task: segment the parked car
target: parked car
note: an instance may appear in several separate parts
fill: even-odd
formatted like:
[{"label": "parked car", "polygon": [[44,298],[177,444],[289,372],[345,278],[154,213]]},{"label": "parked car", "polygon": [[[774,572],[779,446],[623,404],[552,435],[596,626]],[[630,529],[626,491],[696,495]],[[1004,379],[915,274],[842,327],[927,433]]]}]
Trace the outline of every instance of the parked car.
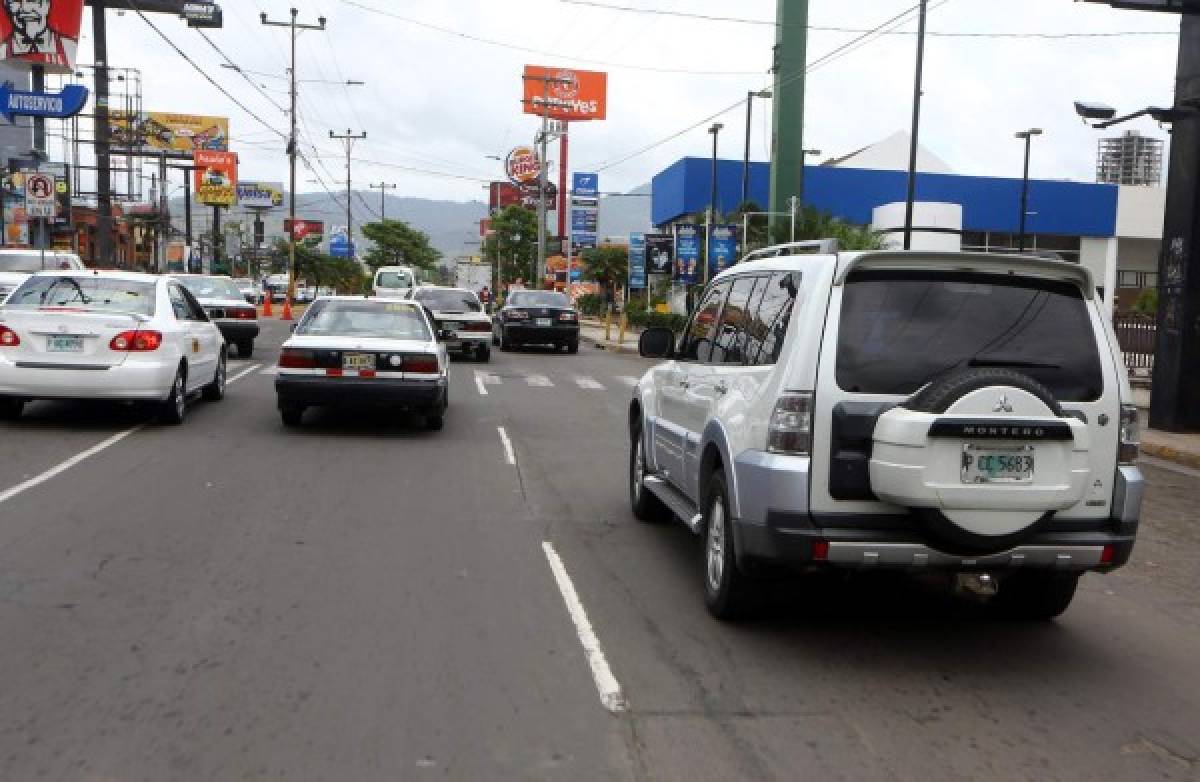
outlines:
[{"label": "parked car", "polygon": [[221,276],[191,275],[173,275],[198,301],[211,321],[217,326],[227,343],[236,346],[238,357],[244,359],[252,358],[255,340],[260,332],[257,308],[245,302],[240,289],[232,278]]},{"label": "parked car", "polygon": [[634,514],[643,521],[677,516],[705,540],[704,591],[709,611],[722,618],[738,615],[754,588],[758,566],[784,564],[800,570],[894,570],[940,574],[990,601],[996,610],[1021,618],[1051,618],[1068,608],[1082,572],[1109,572],[1127,563],[1136,537],[1144,482],[1138,467],[1138,414],[1105,307],[1086,267],[1026,256],[908,252],[836,253],[831,245],[802,243],[769,249],[717,276],[707,287],[677,344],[669,330],[649,329],[640,338],[641,355],[666,359],[640,379],[630,406],[630,496]]},{"label": "parked car", "polygon": [[75,271],[46,271],[30,276],[0,308],[0,418],[18,418],[26,402],[38,399],[94,399],[153,403],[163,423],[181,424],[190,395],[199,393],[212,401],[223,399],[226,381],[226,344],[218,328],[208,319],[198,301],[177,281],[169,277],[125,272]]},{"label": "parked car", "polygon": [[307,310],[282,348],[275,383],[281,417],[285,426],[298,426],[308,407],[340,405],[373,410],[376,415],[388,416],[391,410],[409,410],[421,414],[429,430],[441,430],[448,403],[448,352],[439,339],[449,335],[436,332],[424,309],[416,302],[360,297],[333,297],[317,299]]},{"label": "parked car", "polygon": [[30,276],[39,271],[60,269],[65,270],[81,270],[85,268],[79,257],[73,253],[67,253],[51,250],[44,253],[39,250],[8,248],[0,248],[0,304]]},{"label": "parked car", "polygon": [[549,345],[559,348],[564,348],[570,353],[577,353],[579,342],[579,320],[578,313],[567,296],[559,292],[532,290],[516,290],[509,294],[503,307],[494,314],[492,320],[493,344],[506,351],[525,345]]},{"label": "parked car", "polygon": [[490,358],[491,319],[483,310],[482,304],[475,293],[467,289],[429,286],[414,289],[409,298],[427,309],[438,329],[448,332],[450,336],[446,342],[446,348],[486,363]]}]

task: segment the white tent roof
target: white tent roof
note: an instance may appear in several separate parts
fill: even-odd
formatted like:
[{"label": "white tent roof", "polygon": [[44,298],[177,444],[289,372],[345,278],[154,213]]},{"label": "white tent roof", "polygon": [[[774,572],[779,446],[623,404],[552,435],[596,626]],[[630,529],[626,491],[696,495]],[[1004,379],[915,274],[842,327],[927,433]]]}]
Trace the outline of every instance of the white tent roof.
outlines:
[{"label": "white tent roof", "polygon": [[[878,170],[897,170],[904,171],[908,170],[911,136],[906,132],[900,131],[880,141],[842,157],[828,160],[821,164],[827,166]],[[946,163],[918,143],[917,170],[924,173],[951,174],[955,173]]]}]

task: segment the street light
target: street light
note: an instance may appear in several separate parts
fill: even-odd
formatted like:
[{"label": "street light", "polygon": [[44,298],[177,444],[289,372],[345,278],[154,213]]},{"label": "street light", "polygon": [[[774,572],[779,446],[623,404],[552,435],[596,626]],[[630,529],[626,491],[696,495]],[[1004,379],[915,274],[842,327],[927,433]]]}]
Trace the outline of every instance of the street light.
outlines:
[{"label": "street light", "polygon": [[1025,131],[1017,132],[1015,138],[1024,140],[1025,144],[1024,169],[1022,191],[1020,202],[1019,232],[1018,241],[1018,252],[1024,252],[1025,248],[1026,226],[1026,220],[1028,212],[1028,198],[1031,140],[1033,136],[1041,135],[1044,131],[1039,128],[1032,128]]},{"label": "street light", "polygon": [[707,285],[709,272],[708,251],[710,244],[712,226],[715,220],[718,187],[717,172],[718,139],[720,131],[724,128],[723,123],[714,123],[707,131],[713,138],[713,146],[710,181],[710,201],[706,216],[705,255],[703,267],[703,282]]},{"label": "street light", "polygon": [[770,99],[773,94],[771,90],[764,90],[758,91],[748,91],[746,103],[747,107],[746,119],[745,146],[742,180],[741,203],[745,204],[748,199],[749,183],[749,172],[750,142],[752,119],[752,107],[754,98]]}]

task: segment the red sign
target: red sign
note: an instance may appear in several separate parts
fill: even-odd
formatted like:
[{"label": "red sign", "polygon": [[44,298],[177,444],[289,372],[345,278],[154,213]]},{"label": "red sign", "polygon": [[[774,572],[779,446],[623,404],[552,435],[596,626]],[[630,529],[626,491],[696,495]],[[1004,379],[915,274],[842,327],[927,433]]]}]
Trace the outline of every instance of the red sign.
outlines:
[{"label": "red sign", "polygon": [[484,219],[479,222],[479,234],[481,238],[485,238],[493,232],[491,226],[492,221],[489,219]]},{"label": "red sign", "polygon": [[284,229],[285,233],[290,233],[295,241],[300,241],[310,236],[317,237],[323,236],[324,232],[324,225],[323,221],[315,221],[298,219],[294,221],[294,228],[293,225],[293,220],[284,218]]},{"label": "red sign", "polygon": [[489,211],[494,213],[509,206],[521,203],[521,190],[516,186],[507,182],[491,182],[490,186],[489,201]]},{"label": "red sign", "polygon": [[84,0],[3,0],[0,10],[0,59],[29,66],[42,65],[50,72],[71,73],[75,70],[76,52],[80,35]]},{"label": "red sign", "polygon": [[602,120],[606,118],[607,73],[563,68],[527,65],[523,73],[524,89],[524,113],[565,121]]},{"label": "red sign", "polygon": [[539,157],[536,151],[529,147],[521,146],[513,149],[509,154],[506,160],[506,172],[509,178],[514,184],[521,185],[531,184],[538,181],[541,173],[541,165]]}]

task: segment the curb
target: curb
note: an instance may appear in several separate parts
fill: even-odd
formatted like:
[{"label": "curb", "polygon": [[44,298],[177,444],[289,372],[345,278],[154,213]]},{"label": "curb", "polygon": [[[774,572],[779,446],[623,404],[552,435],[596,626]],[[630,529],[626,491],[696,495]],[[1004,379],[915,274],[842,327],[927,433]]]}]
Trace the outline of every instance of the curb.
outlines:
[{"label": "curb", "polygon": [[1196,469],[1200,469],[1200,454],[1188,451],[1181,451],[1173,447],[1142,442],[1140,448],[1141,452],[1146,455]]},{"label": "curb", "polygon": [[620,345],[611,341],[606,341],[602,338],[596,338],[581,332],[580,339],[593,345],[598,348],[611,353],[624,354],[637,354],[637,348],[636,344],[627,344]]}]

